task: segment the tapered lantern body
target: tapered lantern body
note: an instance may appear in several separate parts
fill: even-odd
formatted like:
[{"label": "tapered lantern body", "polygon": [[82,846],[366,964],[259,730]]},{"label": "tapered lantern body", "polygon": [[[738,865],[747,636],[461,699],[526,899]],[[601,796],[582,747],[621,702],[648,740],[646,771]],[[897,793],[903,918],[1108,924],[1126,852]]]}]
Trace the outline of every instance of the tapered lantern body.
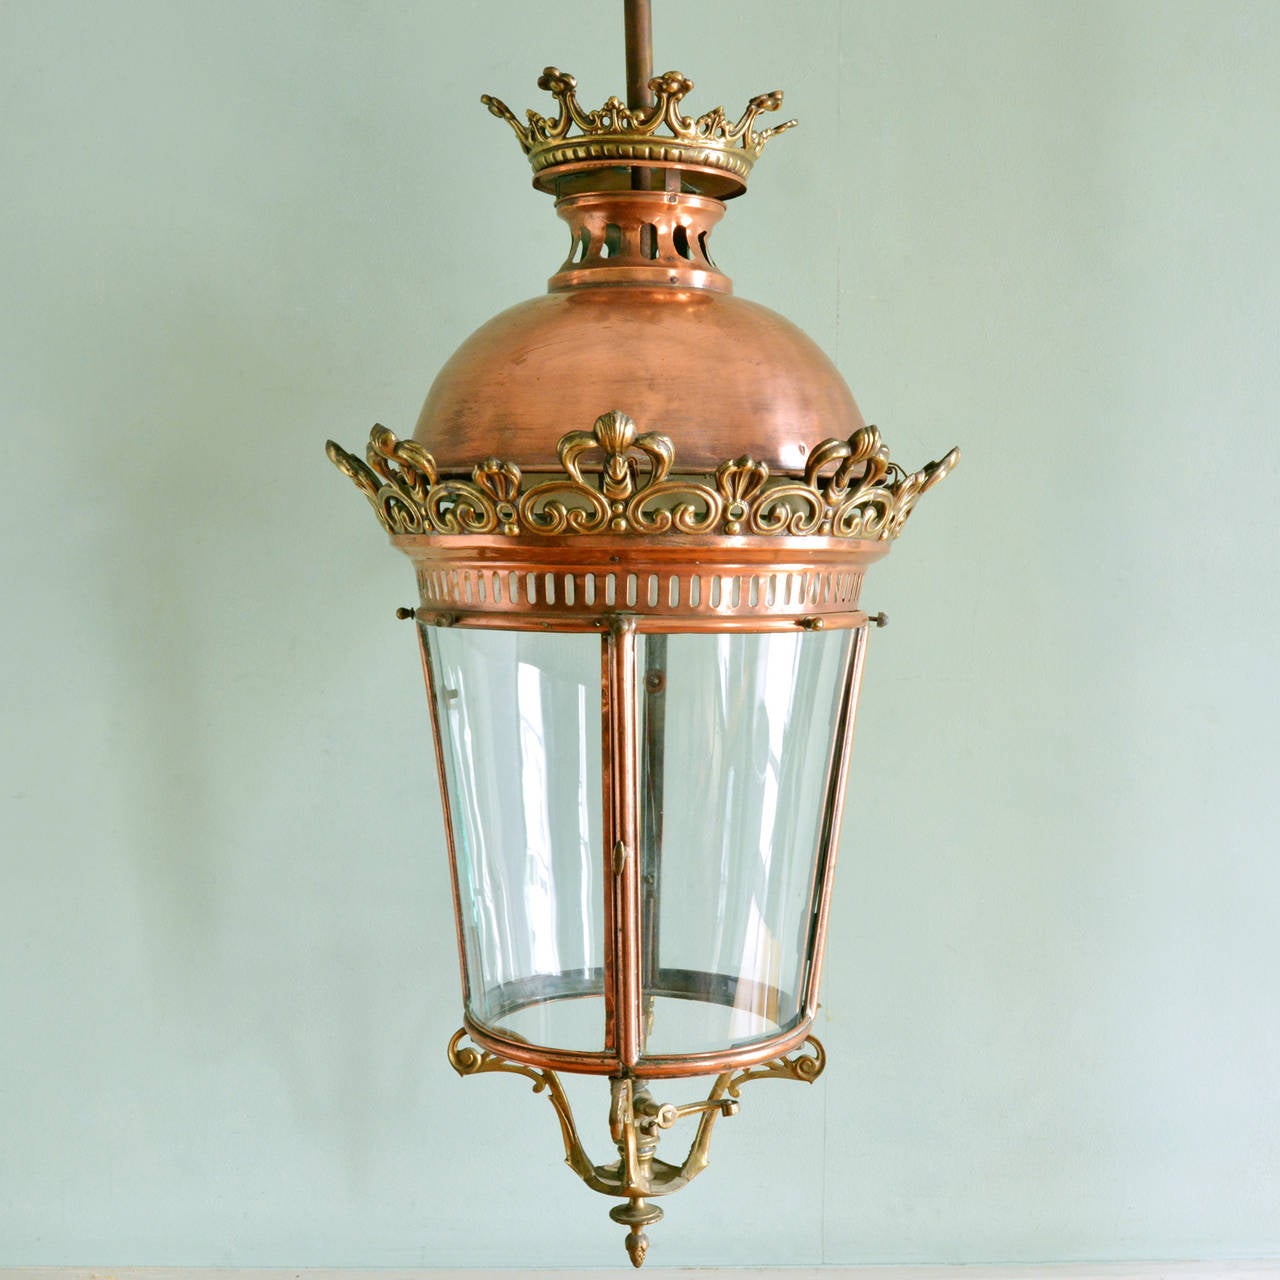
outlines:
[{"label": "tapered lantern body", "polygon": [[[691,83],[674,71],[651,81],[652,106],[580,109],[572,77],[549,68],[538,83],[557,99],[558,116],[520,122],[498,101],[485,102],[511,124],[570,233],[570,253],[542,296],[499,315],[466,341],[434,381],[412,440],[375,427],[364,460],[330,443],[330,458],[355,481],[416,571],[420,602],[412,609],[426,672],[448,836],[465,1011],[449,1057],[460,1074],[503,1069],[531,1077],[558,1110],[567,1161],[591,1188],[614,1197],[633,1263],[643,1261],[656,1198],[680,1188],[703,1169],[716,1117],[734,1112],[742,1084],[760,1078],[816,1079],[825,1057],[809,1031],[815,1014],[858,690],[872,620],[859,605],[865,569],[887,552],[919,496],[955,464],[955,452],[910,474],[896,466],[827,357],[783,317],[736,297],[711,257],[710,234],[771,134],[756,125],[782,95],[761,95],[733,125],[719,109],[693,120],[680,112]],[[610,1161],[588,1157],[557,1076],[560,1071],[609,1077]],[[672,1077],[710,1076],[705,1098],[658,1103],[650,1090]],[[677,1164],[658,1157],[659,1137],[688,1117],[688,1151]]]},{"label": "tapered lantern body", "polygon": [[[508,1056],[583,1071],[683,1074],[775,1054],[804,1036],[813,1011],[816,934],[834,825],[862,631],[641,633],[621,624],[603,635],[426,627],[425,636],[455,849],[469,1025]],[[605,753],[626,811],[608,814],[612,845],[605,839]],[[616,713],[617,736],[601,725],[601,705]]]}]

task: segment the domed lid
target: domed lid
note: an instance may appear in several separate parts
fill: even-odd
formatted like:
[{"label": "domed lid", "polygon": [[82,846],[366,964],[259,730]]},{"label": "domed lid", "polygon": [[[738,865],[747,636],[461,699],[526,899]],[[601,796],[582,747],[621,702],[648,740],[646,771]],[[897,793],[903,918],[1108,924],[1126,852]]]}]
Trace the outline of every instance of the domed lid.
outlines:
[{"label": "domed lid", "polygon": [[831,361],[799,328],[767,308],[712,289],[578,286],[557,290],[502,312],[471,335],[440,371],[427,396],[414,436],[446,473],[468,472],[488,455],[518,461],[524,469],[556,468],[560,438],[569,429],[588,429],[598,416],[615,408],[632,417],[641,431],[660,431],[672,440],[679,471],[710,472],[726,459],[747,455],[780,473],[802,473],[810,450],[825,437],[846,438],[866,424],[849,390]]}]

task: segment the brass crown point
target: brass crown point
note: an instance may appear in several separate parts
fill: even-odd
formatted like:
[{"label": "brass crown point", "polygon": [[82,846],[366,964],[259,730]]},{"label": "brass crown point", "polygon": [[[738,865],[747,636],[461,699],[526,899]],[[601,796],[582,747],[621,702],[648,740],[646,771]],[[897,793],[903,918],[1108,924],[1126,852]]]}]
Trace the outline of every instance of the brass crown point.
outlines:
[{"label": "brass crown point", "polygon": [[549,66],[538,79],[538,87],[551,93],[558,103],[558,114],[552,119],[530,109],[524,123],[500,100],[485,93],[480,99],[491,113],[509,123],[532,165],[536,179],[547,170],[588,167],[601,161],[718,170],[730,180],[735,194],[745,188],[747,175],[769,139],[797,125],[794,119],[760,130],[755,125],[762,113],[778,111],[784,96],[779,90],[754,96],[736,122],[731,123],[721,105],[696,117],[685,116],[679,108],[694,83],[679,71],[669,71],[647,82],[656,100],[651,108],[632,108],[613,95],[597,110],[584,111],[576,98],[576,77]]}]

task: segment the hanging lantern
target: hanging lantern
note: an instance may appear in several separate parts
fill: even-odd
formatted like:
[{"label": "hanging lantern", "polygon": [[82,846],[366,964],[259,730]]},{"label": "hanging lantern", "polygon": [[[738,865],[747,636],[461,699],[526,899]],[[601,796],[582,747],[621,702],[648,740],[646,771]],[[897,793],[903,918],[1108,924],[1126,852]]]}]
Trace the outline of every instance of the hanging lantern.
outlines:
[{"label": "hanging lantern", "polygon": [[[612,1210],[635,1266],[643,1261],[659,1198],[683,1187],[705,1167],[714,1123],[737,1110],[742,1085],[762,1078],[816,1079],[825,1055],[810,1030],[816,1009],[856,704],[870,626],[859,600],[865,569],[888,552],[919,496],[949,472],[958,452],[909,473],[893,462],[833,365],[805,335],[774,312],[738,298],[710,255],[710,235],[768,140],[795,122],[761,128],[783,95],[759,95],[734,123],[719,108],[692,119],[682,109],[693,84],[677,71],[648,79],[644,7],[628,5],[630,96],[584,112],[572,76],[549,67],[537,83],[555,99],[556,115],[520,120],[499,100],[482,99],[514,132],[569,230],[570,252],[543,295],[498,315],[467,340],[436,377],[411,440],[375,426],[364,460],[329,442],[329,458],[355,482],[416,572],[420,604],[399,614],[415,619],[426,675],[448,839],[464,999],[463,1026],[447,1049],[460,1075],[503,1070],[529,1077],[557,1110],[568,1164],[592,1189],[621,1200]],[[619,1158],[597,1166],[586,1153],[557,1073],[600,1075],[610,1082],[609,1126]],[[666,1077],[711,1077],[705,1098],[673,1103],[653,1097]],[[659,1139],[687,1117],[692,1134],[679,1164],[658,1158]]]}]

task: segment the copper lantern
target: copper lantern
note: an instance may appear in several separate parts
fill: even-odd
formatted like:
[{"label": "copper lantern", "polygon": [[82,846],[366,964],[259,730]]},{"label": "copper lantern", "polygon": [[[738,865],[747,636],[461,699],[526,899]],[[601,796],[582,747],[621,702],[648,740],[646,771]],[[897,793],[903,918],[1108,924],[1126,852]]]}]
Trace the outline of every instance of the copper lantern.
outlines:
[{"label": "copper lantern", "polygon": [[[887,553],[920,495],[950,471],[957,451],[912,473],[896,465],[827,356],[783,317],[737,296],[711,256],[710,235],[768,140],[794,123],[761,127],[783,95],[757,96],[735,122],[718,108],[693,119],[682,108],[693,84],[677,71],[649,78],[644,6],[628,5],[629,98],[584,111],[572,76],[549,67],[537,83],[555,99],[555,116],[520,119],[494,98],[483,102],[510,125],[569,231],[569,253],[543,295],[502,312],[466,340],[435,378],[411,440],[375,426],[364,459],[329,442],[329,458],[354,481],[416,573],[420,603],[412,610],[423,658],[445,814],[464,997],[464,1024],[447,1049],[457,1072],[511,1071],[531,1078],[557,1109],[568,1164],[593,1189],[621,1200],[611,1211],[638,1267],[661,1198],[703,1170],[716,1118],[734,1113],[742,1084],[765,1076],[815,1080],[825,1055],[809,1031],[815,1014],[856,704],[872,618],[859,605],[865,569]],[[557,1072],[606,1077],[615,1160],[597,1165],[585,1152]],[[653,1097],[666,1077],[710,1077],[705,1098],[674,1104]],[[678,1164],[657,1157],[659,1139],[687,1116],[691,1146]]]}]

